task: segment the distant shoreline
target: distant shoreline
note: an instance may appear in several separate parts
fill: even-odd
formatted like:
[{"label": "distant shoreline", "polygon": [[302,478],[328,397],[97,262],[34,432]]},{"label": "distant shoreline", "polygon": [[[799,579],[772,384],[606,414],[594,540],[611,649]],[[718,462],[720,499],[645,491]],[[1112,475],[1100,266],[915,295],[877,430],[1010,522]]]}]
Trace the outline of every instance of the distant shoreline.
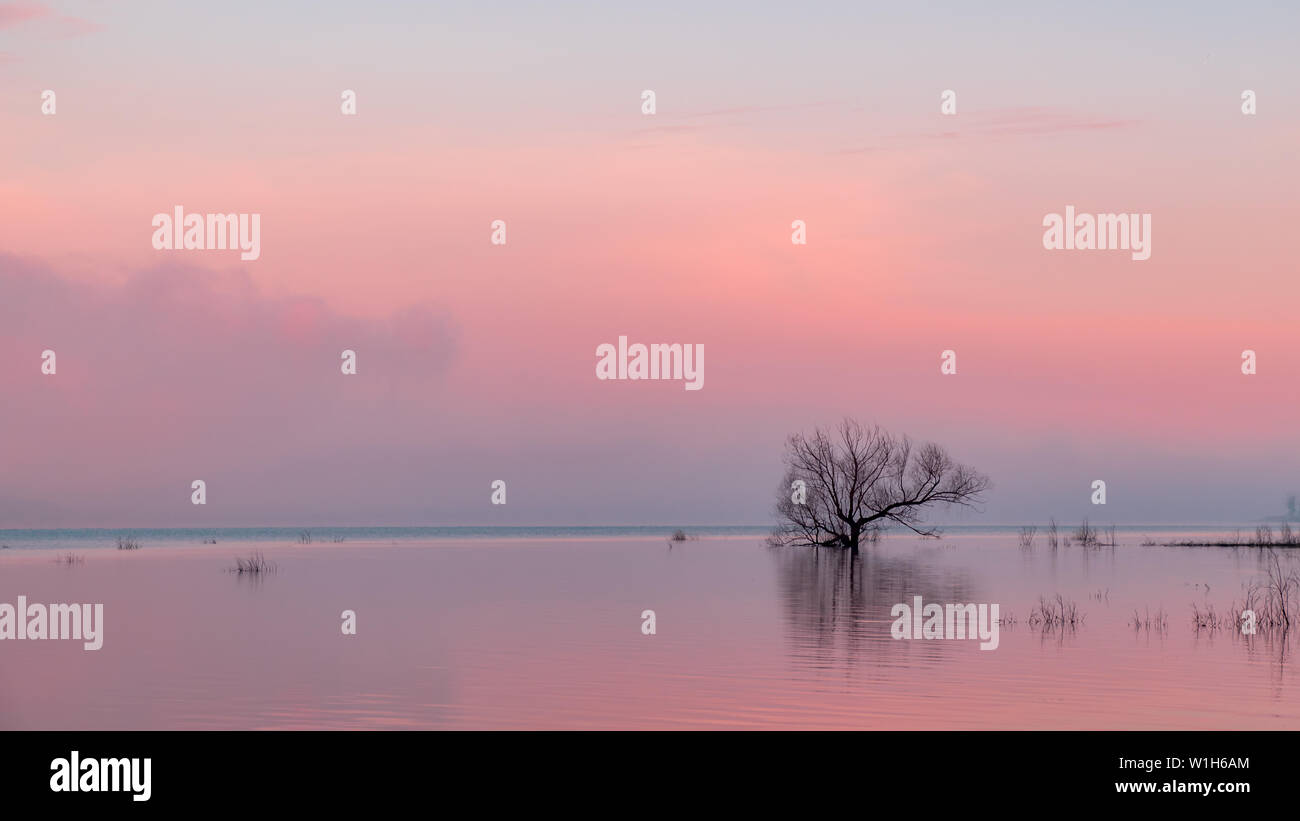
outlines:
[{"label": "distant shoreline", "polygon": [[[165,546],[190,548],[250,545],[318,547],[324,545],[460,541],[655,540],[670,539],[676,531],[683,531],[691,540],[706,539],[766,538],[771,532],[772,524],[726,525],[670,525],[418,526],[234,527],[16,528],[0,529],[0,556],[11,551],[61,549],[115,549],[120,539],[147,549]],[[1260,546],[1253,541],[1257,530],[1269,526],[1251,522],[1196,524],[1114,524],[1114,531],[1133,546],[1210,547]],[[1024,525],[986,524],[942,524],[939,539],[964,536],[1015,536]],[[897,529],[886,534],[891,540],[921,538]],[[1062,533],[1069,536],[1070,526],[1063,523]],[[1293,545],[1273,543],[1282,547]]]},{"label": "distant shoreline", "polygon": [[[749,524],[697,524],[670,522],[661,524],[544,525],[232,525],[197,526],[156,525],[63,527],[16,527],[0,528],[0,535],[19,533],[86,533],[109,534],[141,532],[208,533],[226,532],[295,533],[304,530],[323,533],[339,531],[366,531],[421,534],[433,532],[460,533],[478,532],[495,533],[512,531],[559,532],[671,532],[676,529],[685,529],[689,532],[726,531],[769,531],[773,522]],[[1137,523],[1105,522],[1122,531],[1161,530],[1182,530],[1195,531],[1252,528],[1264,524],[1300,524],[1300,519],[1273,517],[1265,519],[1182,523]],[[1016,531],[1020,528],[1042,523],[1034,521],[1006,523],[933,523],[945,531],[962,532],[987,532]],[[1071,519],[1059,519],[1062,528],[1070,526]]]}]

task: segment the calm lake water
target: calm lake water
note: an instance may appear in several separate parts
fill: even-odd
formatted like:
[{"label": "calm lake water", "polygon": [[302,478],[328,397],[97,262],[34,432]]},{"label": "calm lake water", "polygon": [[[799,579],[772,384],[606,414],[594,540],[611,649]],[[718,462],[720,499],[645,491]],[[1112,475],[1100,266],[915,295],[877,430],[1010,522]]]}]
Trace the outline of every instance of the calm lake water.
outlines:
[{"label": "calm lake water", "polygon": [[[1034,549],[1021,549],[1013,532],[969,527],[935,542],[895,534],[853,559],[839,550],[768,549],[753,530],[704,528],[702,539],[669,546],[664,528],[513,532],[317,531],[315,544],[293,544],[297,531],[208,531],[219,543],[202,545],[198,531],[131,531],[145,546],[136,552],[111,549],[116,531],[1,532],[0,602],[103,602],[104,648],[91,652],[76,641],[0,641],[0,729],[409,728],[1300,729],[1295,638],[1193,629],[1191,604],[1227,609],[1246,583],[1265,574],[1257,549],[1143,547],[1144,532],[1162,541],[1206,535],[1151,528],[1121,531],[1118,548],[1047,548],[1040,533]],[[936,603],[996,603],[1017,622],[1001,627],[997,650],[981,651],[973,640],[892,640],[890,608],[917,595]],[[1077,603],[1085,622],[1071,631],[1029,626],[1028,617],[1039,596],[1060,594]],[[257,581],[223,571],[255,548],[277,563],[278,571]],[[1133,628],[1133,609],[1169,614],[1166,631]],[[357,613],[357,636],[342,636],[340,613]],[[643,636],[641,613],[655,610],[657,634]],[[84,561],[60,565],[53,557],[69,549]]]}]

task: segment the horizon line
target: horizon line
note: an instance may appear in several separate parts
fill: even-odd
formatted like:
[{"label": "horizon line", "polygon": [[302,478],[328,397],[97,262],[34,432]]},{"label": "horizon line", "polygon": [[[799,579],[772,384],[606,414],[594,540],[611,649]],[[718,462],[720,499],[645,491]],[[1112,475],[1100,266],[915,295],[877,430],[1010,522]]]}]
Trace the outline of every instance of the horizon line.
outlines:
[{"label": "horizon line", "polygon": [[[0,527],[0,533],[24,531],[61,531],[180,530],[247,530],[412,529],[529,529],[552,528],[585,529],[608,528],[769,528],[775,525],[770,523],[616,523],[592,524],[422,524],[271,525],[267,524],[239,525],[192,525],[70,526]],[[1263,519],[1180,522],[1110,522],[1105,526],[1126,527],[1167,527],[1216,526],[1300,522],[1300,518],[1292,519],[1282,515]],[[997,523],[954,523],[933,525],[941,531],[950,528],[1011,528],[1037,526],[1036,522],[1001,522]],[[1068,522],[1064,520],[1057,523],[1063,527],[1068,526]]]}]

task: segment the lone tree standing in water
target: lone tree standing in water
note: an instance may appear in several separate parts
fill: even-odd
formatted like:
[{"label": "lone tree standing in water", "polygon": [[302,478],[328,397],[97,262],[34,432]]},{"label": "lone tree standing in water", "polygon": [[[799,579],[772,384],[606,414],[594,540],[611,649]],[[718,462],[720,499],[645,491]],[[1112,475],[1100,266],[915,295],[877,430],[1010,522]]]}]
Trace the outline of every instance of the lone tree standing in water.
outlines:
[{"label": "lone tree standing in water", "polygon": [[831,435],[817,428],[810,437],[795,433],[787,440],[786,475],[776,511],[781,521],[771,540],[779,545],[840,546],[857,553],[862,536],[872,534],[893,522],[924,536],[937,535],[937,529],[923,525],[923,515],[927,508],[940,504],[974,507],[991,484],[987,476],[956,462],[939,446],[928,442],[915,448],[907,437],[897,437],[875,425],[868,428],[847,418]]}]

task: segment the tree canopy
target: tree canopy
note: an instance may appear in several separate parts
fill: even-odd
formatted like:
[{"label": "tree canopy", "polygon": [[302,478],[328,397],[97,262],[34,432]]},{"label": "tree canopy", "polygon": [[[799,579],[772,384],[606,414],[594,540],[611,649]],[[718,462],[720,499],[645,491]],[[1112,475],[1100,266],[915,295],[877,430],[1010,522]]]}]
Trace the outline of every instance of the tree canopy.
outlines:
[{"label": "tree canopy", "polygon": [[988,477],[966,465],[955,462],[941,446],[929,442],[915,446],[908,437],[892,434],[875,425],[868,427],[847,418],[831,433],[818,428],[810,435],[794,434],[788,439],[785,457],[786,473],[776,510],[781,523],[772,537],[776,543],[842,547],[857,551],[862,538],[892,523],[924,536],[936,535],[937,529],[923,524],[926,511],[938,505],[976,506],[991,485]]}]

